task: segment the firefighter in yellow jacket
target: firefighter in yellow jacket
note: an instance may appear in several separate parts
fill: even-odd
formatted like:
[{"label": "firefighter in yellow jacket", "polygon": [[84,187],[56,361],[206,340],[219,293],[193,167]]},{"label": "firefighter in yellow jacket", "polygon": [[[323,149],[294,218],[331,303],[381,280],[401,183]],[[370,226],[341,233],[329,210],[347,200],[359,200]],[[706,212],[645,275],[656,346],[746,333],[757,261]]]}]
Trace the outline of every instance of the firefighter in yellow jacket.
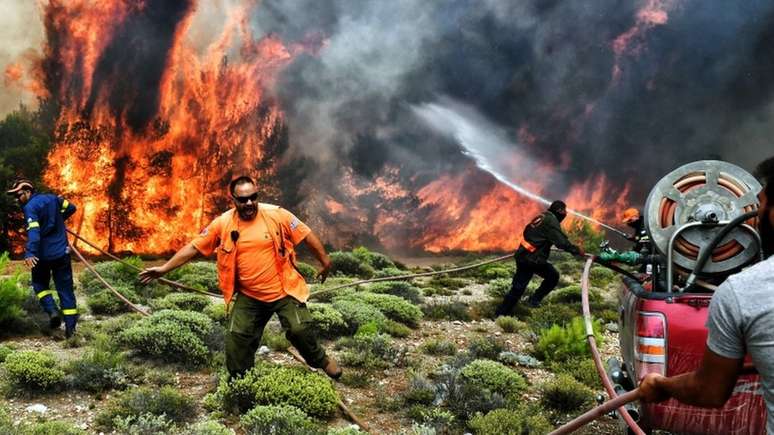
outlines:
[{"label": "firefighter in yellow jacket", "polygon": [[321,242],[309,227],[288,211],[278,206],[258,202],[258,194],[255,182],[249,177],[243,176],[231,181],[230,191],[235,207],[213,220],[199,236],[180,250],[162,266],[144,269],[139,276],[144,283],[157,278],[188,262],[199,254],[206,256],[216,253],[220,288],[226,303],[230,307],[226,339],[226,366],[232,378],[243,374],[253,367],[255,354],[259,346],[264,328],[273,314],[277,314],[289,340],[311,366],[323,369],[330,377],[337,378],[341,376],[341,370],[333,359],[327,356],[313,332],[314,324],[306,304],[309,294],[307,285],[295,266],[295,246],[304,240],[322,266],[318,276],[324,281],[330,269],[331,262]]}]

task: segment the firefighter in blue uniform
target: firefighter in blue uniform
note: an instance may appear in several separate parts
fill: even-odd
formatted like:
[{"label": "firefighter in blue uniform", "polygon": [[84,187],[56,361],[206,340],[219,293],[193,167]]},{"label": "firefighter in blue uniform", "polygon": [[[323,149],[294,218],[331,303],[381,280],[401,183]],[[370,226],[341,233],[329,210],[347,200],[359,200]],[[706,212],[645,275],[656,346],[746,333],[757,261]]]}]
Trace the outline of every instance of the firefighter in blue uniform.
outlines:
[{"label": "firefighter in blue uniform", "polygon": [[[64,316],[65,336],[68,338],[74,335],[78,316],[74,291],[68,241],[64,221],[76,212],[76,207],[65,199],[52,194],[36,193],[33,184],[27,180],[17,180],[6,193],[14,196],[23,208],[27,233],[27,240],[24,257],[25,264],[31,268],[32,286],[43,310],[49,315],[51,329],[59,329]],[[50,284],[52,275],[61,306],[61,315],[54,299]]]}]

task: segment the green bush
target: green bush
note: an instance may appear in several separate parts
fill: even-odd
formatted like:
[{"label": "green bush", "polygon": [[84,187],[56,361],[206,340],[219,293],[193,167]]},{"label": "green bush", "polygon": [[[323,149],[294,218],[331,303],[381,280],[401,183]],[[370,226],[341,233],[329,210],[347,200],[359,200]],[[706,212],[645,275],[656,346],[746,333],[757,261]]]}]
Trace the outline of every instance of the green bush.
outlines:
[{"label": "green bush", "polygon": [[271,349],[275,351],[284,351],[288,349],[291,345],[285,334],[283,330],[276,330],[272,328],[266,328],[264,332],[261,340],[261,344],[267,346]]},{"label": "green bush", "polygon": [[[123,313],[130,312],[132,308],[107,289],[103,288],[92,293],[87,296],[87,303],[92,314],[101,315],[113,315]],[[125,284],[116,284],[113,288],[134,304],[140,302],[140,298],[132,288]]]},{"label": "green bush", "polygon": [[226,312],[226,307],[224,303],[213,303],[205,307],[201,312],[206,315],[215,322],[221,325],[225,325],[227,317]]},{"label": "green bush", "polygon": [[16,429],[10,416],[8,416],[7,412],[4,407],[0,407],[0,433],[5,434],[11,434],[15,433]]},{"label": "green bush", "polygon": [[468,364],[462,369],[461,374],[467,381],[471,382],[475,385],[489,390],[500,395],[508,400],[514,400],[518,399],[520,393],[526,389],[527,384],[524,378],[518,373],[504,365],[495,361],[481,359],[477,359]]},{"label": "green bush", "polygon": [[562,227],[566,227],[566,233],[569,240],[582,246],[586,253],[593,254],[599,253],[600,245],[605,239],[605,232],[600,228],[595,228],[592,224],[585,220],[579,219],[575,219]]},{"label": "green bush", "polygon": [[452,342],[447,340],[439,339],[430,339],[423,343],[420,348],[424,353],[431,355],[452,355],[456,354],[457,350],[456,345]]},{"label": "green bush", "polygon": [[215,331],[214,324],[210,318],[203,314],[189,311],[162,310],[138,321],[132,326],[119,334],[118,339],[121,344],[134,350],[140,355],[168,362],[179,362],[195,366],[208,362],[210,355],[210,350],[207,341]]},{"label": "green bush", "polygon": [[123,435],[165,435],[174,432],[174,422],[170,421],[165,415],[144,414],[139,416],[131,415],[123,417],[117,415],[112,421],[113,426],[117,432]]},{"label": "green bush", "polygon": [[417,326],[423,314],[421,309],[402,298],[395,295],[370,293],[363,292],[354,294],[343,298],[343,300],[351,300],[360,301],[377,309],[383,313],[386,317],[413,327]]},{"label": "green bush", "polygon": [[545,407],[563,412],[572,412],[577,410],[593,401],[594,395],[592,390],[569,375],[565,374],[559,374],[552,380],[547,382],[540,387],[542,395],[541,402]]},{"label": "green bush", "polygon": [[593,389],[600,389],[602,386],[600,378],[593,360],[590,358],[574,358],[556,362],[551,364],[551,370],[557,373],[561,373],[570,375],[578,381]]},{"label": "green bush", "polygon": [[[555,325],[548,329],[543,330],[536,345],[536,356],[546,361],[561,361],[578,357],[590,356],[590,351],[586,336],[585,324],[582,317],[576,317],[569,324],[564,327]],[[598,347],[602,342],[602,335],[599,333],[600,327],[599,321],[595,321],[593,325],[593,330]]]},{"label": "green bush", "polygon": [[378,309],[362,301],[346,298],[336,298],[333,302],[333,307],[340,312],[347,323],[349,329],[349,333],[353,333],[362,325],[371,322],[375,322],[381,326],[387,319],[385,315]]},{"label": "green bush", "polygon": [[526,320],[532,330],[538,332],[544,329],[549,328],[553,325],[558,325],[563,326],[570,322],[575,317],[581,313],[580,305],[575,305],[559,304],[545,303],[530,311],[529,316]]},{"label": "green bush", "polygon": [[435,376],[437,390],[443,393],[443,403],[455,416],[464,421],[479,413],[485,413],[495,409],[506,407],[506,401],[503,396],[486,388],[482,384],[470,381],[461,375],[461,369],[446,366],[442,366],[443,370]]},{"label": "green bush", "polygon": [[151,307],[157,311],[165,309],[180,310],[203,312],[203,310],[212,304],[212,303],[209,297],[200,294],[188,293],[170,293],[162,298],[151,301]]},{"label": "green bush", "polygon": [[375,274],[374,274],[373,278],[380,278],[395,277],[405,275],[409,273],[405,271],[397,268],[387,268],[379,270],[376,270]]},{"label": "green bush", "polygon": [[414,304],[420,304],[422,300],[419,288],[406,281],[386,281],[370,284],[368,285],[367,290],[372,293],[387,294],[398,296]]},{"label": "green bush", "polygon": [[214,420],[205,420],[188,427],[184,430],[187,435],[233,435],[236,433],[231,429]]},{"label": "green bush", "polygon": [[381,327],[381,331],[386,333],[393,337],[399,338],[403,338],[408,337],[411,333],[411,329],[402,323],[387,319]]},{"label": "green bush", "polygon": [[176,281],[187,286],[214,293],[220,293],[218,279],[216,263],[212,262],[201,261],[189,263],[177,269],[169,274],[167,278],[171,280]]},{"label": "green bush", "polygon": [[592,267],[589,278],[592,284],[596,286],[603,288],[617,281],[618,275],[617,273],[609,269],[602,267]]},{"label": "green bush", "polygon": [[306,282],[313,282],[316,278],[318,271],[314,266],[304,262],[296,262],[295,266],[298,271],[304,278]]},{"label": "green bush", "polygon": [[388,256],[380,253],[371,251],[363,246],[353,249],[352,254],[362,262],[366,263],[374,269],[379,270],[391,268],[395,269],[397,267]]},{"label": "green bush", "polygon": [[[570,285],[553,291],[547,296],[546,300],[551,303],[557,304],[568,303],[581,303],[582,300],[581,295],[582,290],[580,285]],[[598,303],[602,301],[602,297],[597,289],[591,288],[589,291],[589,300],[590,304],[594,303]]]},{"label": "green bush", "polygon": [[514,410],[496,409],[484,415],[480,414],[473,417],[467,424],[476,435],[526,434],[544,434],[552,431],[552,426],[548,420],[539,412],[530,412],[523,409]]},{"label": "green bush", "polygon": [[499,354],[505,350],[502,342],[494,337],[488,336],[477,336],[468,342],[468,353],[472,359],[485,359],[498,360]]},{"label": "green bush", "polygon": [[166,386],[158,388],[137,387],[123,392],[112,400],[102,412],[97,415],[95,421],[101,428],[108,429],[113,428],[117,418],[124,419],[130,417],[139,418],[146,415],[159,416],[163,415],[171,421],[176,422],[190,421],[195,418],[196,414],[195,400],[186,396],[172,387]]},{"label": "green bush", "polygon": [[71,423],[60,421],[50,421],[46,422],[42,422],[23,427],[22,433],[25,435],[86,435],[85,431],[73,426]]},{"label": "green bush", "polygon": [[506,294],[511,291],[512,279],[508,278],[499,278],[490,281],[486,288],[486,292],[490,297],[498,299],[503,299]]},{"label": "green bush", "polygon": [[60,366],[54,355],[48,352],[26,351],[19,351],[9,354],[3,364],[6,374],[6,379],[13,388],[33,392],[49,391],[59,386],[64,381],[65,373]]},{"label": "green bush", "polygon": [[[108,261],[95,264],[94,268],[106,281],[112,285],[122,284],[131,288],[139,285],[138,274],[136,270],[117,261]],[[90,270],[86,269],[79,275],[79,282],[84,292],[88,295],[94,294],[104,289],[103,285]],[[125,258],[124,260],[140,269],[143,269],[143,261],[137,256]]]},{"label": "green bush", "polygon": [[340,356],[340,361],[344,366],[353,367],[359,367],[371,369],[378,368],[385,368],[395,366],[402,366],[405,362],[405,349],[400,348],[395,346],[389,336],[385,334],[361,331],[353,337],[345,337],[336,342],[336,349],[347,349]]},{"label": "green bush", "polygon": [[351,426],[334,428],[329,428],[326,435],[366,435],[367,433],[360,430],[355,424]]},{"label": "green bush", "polygon": [[351,253],[347,252],[336,251],[331,253],[330,257],[332,264],[332,271],[336,274],[348,276],[354,276],[366,279],[371,278],[375,272],[374,268]]},{"label": "green bush", "polygon": [[[23,317],[25,313],[22,307],[27,299],[29,292],[22,282],[21,273],[18,272],[10,277],[0,277],[0,326],[5,326]],[[9,262],[8,253],[3,252],[0,256],[0,274],[5,270]]]},{"label": "green bush", "polygon": [[421,404],[428,405],[432,404],[436,396],[436,390],[434,385],[429,380],[424,377],[412,372],[409,375],[409,385],[407,389],[403,394],[403,399],[406,404]]},{"label": "green bush", "polygon": [[123,356],[119,353],[112,352],[109,350],[95,348],[86,353],[81,359],[71,362],[68,368],[69,376],[68,382],[73,388],[85,391],[94,392],[101,392],[107,390],[124,386],[127,382],[126,378],[127,376],[123,368],[124,362]]},{"label": "green bush", "polygon": [[308,307],[315,324],[317,332],[322,336],[328,338],[335,338],[348,332],[348,325],[343,315],[330,304],[318,303],[308,303]]},{"label": "green bush", "polygon": [[431,303],[422,307],[422,310],[426,318],[436,320],[453,320],[468,321],[470,320],[470,316],[467,305],[458,301],[449,302]]},{"label": "green bush", "polygon": [[505,332],[511,333],[516,332],[520,330],[524,330],[527,325],[514,317],[506,316],[501,316],[496,319],[495,323],[499,327]]},{"label": "green bush", "polygon": [[257,406],[241,417],[240,422],[247,435],[264,435],[268,434],[285,435],[293,435],[297,434],[310,435],[320,434],[314,421],[310,418],[301,410],[293,406],[283,405],[269,405],[267,406]]},{"label": "green bush", "polygon": [[429,282],[429,285],[436,287],[440,287],[449,289],[453,290],[457,290],[467,286],[472,283],[467,279],[458,277],[451,277],[444,274],[434,276]]},{"label": "green bush", "polygon": [[14,349],[9,346],[0,344],[0,363],[3,363],[10,354],[14,352]]},{"label": "green bush", "polygon": [[324,418],[332,417],[337,408],[338,396],[329,379],[320,374],[309,372],[297,367],[286,367],[260,362],[244,375],[229,382],[226,377],[222,378],[217,391],[204,399],[209,409],[218,409],[229,412],[236,410],[244,412],[257,405],[288,405],[296,407],[313,417]]}]

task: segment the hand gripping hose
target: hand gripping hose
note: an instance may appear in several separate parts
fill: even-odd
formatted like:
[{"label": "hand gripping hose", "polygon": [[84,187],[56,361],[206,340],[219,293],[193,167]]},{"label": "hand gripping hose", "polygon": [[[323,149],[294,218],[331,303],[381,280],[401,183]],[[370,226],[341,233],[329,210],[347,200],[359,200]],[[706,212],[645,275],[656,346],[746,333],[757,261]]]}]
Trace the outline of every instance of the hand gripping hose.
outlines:
[{"label": "hand gripping hose", "polygon": [[581,279],[582,299],[582,306],[587,338],[596,368],[604,387],[612,400],[594,408],[552,432],[551,435],[569,434],[583,426],[615,409],[634,433],[640,435],[644,435],[643,431],[632,418],[623,406],[639,398],[639,390],[635,389],[620,396],[617,395],[607,375],[595,342],[589,305],[589,278],[591,267],[595,260],[595,256],[588,256]]},{"label": "hand gripping hose", "polygon": [[[120,300],[126,304],[134,311],[144,316],[149,316],[150,314],[131,302],[119,292],[102,277],[93,266],[80,252],[71,242],[70,249],[86,267],[107,289],[117,296]],[[363,430],[368,432],[368,428],[365,423],[351,412],[341,399],[338,399],[337,405],[344,415],[351,421],[359,426]],[[317,371],[307,364],[303,357],[294,349],[290,348],[286,350],[297,360],[306,366],[306,368],[312,371]],[[119,258],[103,252],[103,253],[120,262],[135,269],[139,269],[129,263],[125,262]],[[73,235],[96,249],[101,251],[100,249],[92,245],[76,234],[69,232]],[[169,283],[178,284],[170,280]]]}]

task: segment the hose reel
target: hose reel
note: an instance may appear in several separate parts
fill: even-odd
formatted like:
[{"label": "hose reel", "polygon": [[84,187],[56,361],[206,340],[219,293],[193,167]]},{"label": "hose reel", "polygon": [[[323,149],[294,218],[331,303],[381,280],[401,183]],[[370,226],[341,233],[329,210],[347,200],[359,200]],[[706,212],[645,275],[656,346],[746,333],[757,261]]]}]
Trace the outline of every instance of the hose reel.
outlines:
[{"label": "hose reel", "polygon": [[[726,162],[713,160],[705,160],[687,164],[676,169],[661,179],[649,194],[644,211],[646,229],[658,253],[672,259],[671,265],[684,272],[693,270],[701,252],[722,229],[722,225],[745,213],[758,209],[757,195],[762,188],[759,182],[742,168]],[[755,229],[755,218],[727,234],[713,251],[703,271],[707,275],[722,275],[730,273],[754,261],[757,257],[760,247]]]}]

